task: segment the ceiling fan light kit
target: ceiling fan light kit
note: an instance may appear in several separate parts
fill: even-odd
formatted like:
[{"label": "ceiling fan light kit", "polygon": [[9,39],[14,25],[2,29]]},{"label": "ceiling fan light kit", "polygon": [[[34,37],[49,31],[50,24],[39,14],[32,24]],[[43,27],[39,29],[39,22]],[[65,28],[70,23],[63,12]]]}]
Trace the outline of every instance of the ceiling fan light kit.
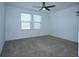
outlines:
[{"label": "ceiling fan light kit", "polygon": [[42,8],[42,10],[47,10],[44,8]]}]

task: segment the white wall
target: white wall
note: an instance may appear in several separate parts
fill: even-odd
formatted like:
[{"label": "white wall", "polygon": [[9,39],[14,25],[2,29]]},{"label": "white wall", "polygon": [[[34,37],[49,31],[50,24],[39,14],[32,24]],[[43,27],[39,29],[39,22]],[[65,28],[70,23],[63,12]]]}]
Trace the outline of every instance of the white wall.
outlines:
[{"label": "white wall", "polygon": [[4,7],[5,9],[4,3],[1,3],[0,1],[0,55],[5,41],[4,38],[5,40],[5,34],[4,31],[5,33],[4,26],[4,21],[5,23],[4,18]]},{"label": "white wall", "polygon": [[72,6],[74,7],[67,8],[60,11],[58,11],[54,13],[53,14],[53,9],[50,15],[51,17],[50,18],[51,22],[50,20],[51,24],[50,22],[50,27],[51,33],[50,31],[51,35],[62,38],[73,41],[77,42],[78,38],[78,29],[77,24],[78,20],[76,15],[76,11],[78,11],[79,10],[79,6]]},{"label": "white wall", "polygon": [[[32,11],[26,10],[28,9],[23,9],[15,7],[7,6],[6,9],[6,40],[12,40],[22,38],[26,38],[31,37],[44,35],[48,35],[48,28],[49,30],[48,25],[48,20],[49,22],[48,18],[49,18],[47,13],[43,13]],[[20,21],[20,16],[21,18],[20,13],[23,13],[21,12],[34,14],[38,14],[42,15],[43,19],[42,20],[42,26],[40,30],[33,30],[35,29],[27,30],[21,30]]]}]

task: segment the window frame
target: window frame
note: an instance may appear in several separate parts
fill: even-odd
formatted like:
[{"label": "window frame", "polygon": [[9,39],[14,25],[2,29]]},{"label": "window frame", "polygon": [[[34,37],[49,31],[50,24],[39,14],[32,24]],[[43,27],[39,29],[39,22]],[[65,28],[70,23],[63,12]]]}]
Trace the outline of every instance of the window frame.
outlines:
[{"label": "window frame", "polygon": [[[30,19],[32,20],[28,21],[22,21],[22,19],[20,24],[21,24],[20,26],[21,30],[34,30],[32,29],[37,30],[41,29],[42,17],[41,15],[37,14],[25,13],[23,14],[28,14],[32,17]],[[22,29],[22,23],[22,22],[26,23],[30,23],[30,29]],[[37,15],[41,17],[41,21],[39,22],[35,22],[34,19],[34,15]],[[41,25],[39,27],[41,28],[35,29],[34,27],[34,23],[39,23]],[[23,13],[19,14],[21,15]],[[20,17],[21,17],[22,16],[20,16]]]},{"label": "window frame", "polygon": [[[36,30],[39,29],[37,30],[41,29],[41,28],[42,16],[38,14],[36,14],[32,15],[33,19],[32,17],[33,21],[33,25],[32,28]],[[34,20],[34,15],[40,16],[41,17],[41,21],[37,21],[39,22],[35,21]],[[39,23],[40,24],[40,28],[35,29],[34,27],[34,23]]]},{"label": "window frame", "polygon": [[[21,18],[20,22],[21,20],[20,26],[21,30],[29,30],[31,29],[31,24],[32,16],[30,13],[20,13],[20,20]],[[26,14],[30,15],[30,21],[22,21],[22,17],[21,19],[22,14]],[[29,25],[30,28],[28,29],[27,28],[23,29],[22,28],[22,23],[30,23],[30,27]]]}]

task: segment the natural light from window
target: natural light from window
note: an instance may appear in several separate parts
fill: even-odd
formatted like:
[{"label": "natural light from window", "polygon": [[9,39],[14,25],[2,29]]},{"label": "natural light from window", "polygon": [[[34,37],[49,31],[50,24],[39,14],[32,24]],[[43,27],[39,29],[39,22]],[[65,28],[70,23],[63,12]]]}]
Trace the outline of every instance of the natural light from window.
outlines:
[{"label": "natural light from window", "polygon": [[21,13],[21,28],[22,30],[27,29],[40,29],[41,25],[42,17],[39,15],[35,15],[23,13]]},{"label": "natural light from window", "polygon": [[41,21],[42,19],[40,15],[33,15],[33,28],[36,29],[40,29]]},{"label": "natural light from window", "polygon": [[32,15],[28,14],[21,13],[21,29],[30,29],[31,28],[30,23],[31,25],[31,16]]}]

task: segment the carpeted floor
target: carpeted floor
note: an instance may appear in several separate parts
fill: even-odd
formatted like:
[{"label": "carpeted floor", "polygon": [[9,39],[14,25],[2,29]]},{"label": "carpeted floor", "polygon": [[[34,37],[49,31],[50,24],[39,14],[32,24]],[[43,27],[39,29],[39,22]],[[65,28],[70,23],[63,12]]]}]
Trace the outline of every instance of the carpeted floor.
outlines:
[{"label": "carpeted floor", "polygon": [[78,49],[78,44],[74,42],[62,39],[50,36],[43,36],[39,37],[31,38],[22,39],[18,40],[6,41],[2,52],[1,57],[74,57],[78,56],[78,51],[77,47]]}]

